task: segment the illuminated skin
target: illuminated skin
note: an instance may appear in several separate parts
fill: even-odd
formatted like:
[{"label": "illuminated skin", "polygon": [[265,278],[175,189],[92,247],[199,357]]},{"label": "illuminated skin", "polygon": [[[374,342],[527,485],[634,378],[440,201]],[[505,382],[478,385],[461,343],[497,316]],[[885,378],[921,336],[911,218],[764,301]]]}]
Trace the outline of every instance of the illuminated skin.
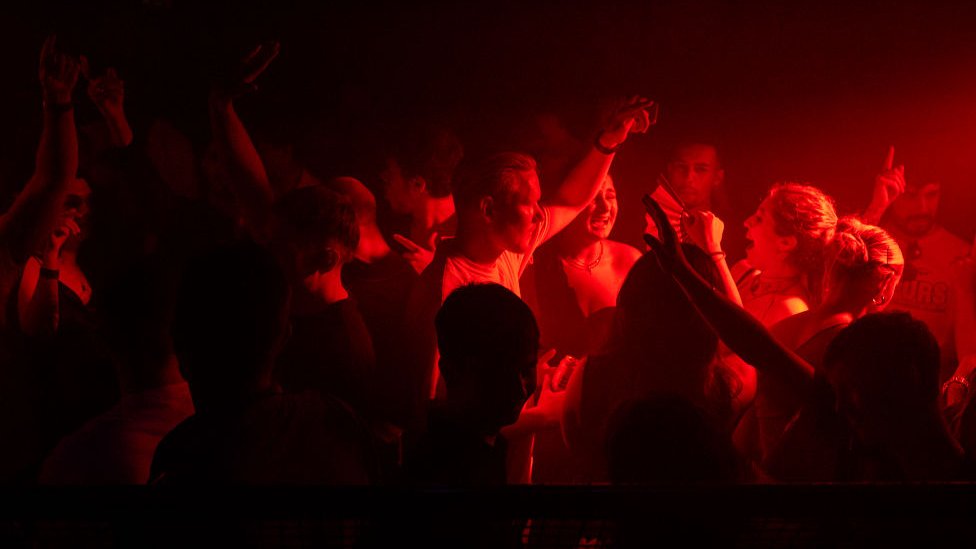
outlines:
[{"label": "illuminated skin", "polygon": [[570,287],[574,289],[579,307],[587,317],[601,309],[614,306],[621,286],[629,270],[641,255],[638,250],[628,245],[607,239],[617,218],[618,206],[615,187],[611,177],[607,176],[600,190],[594,199],[567,228],[559,243],[559,252]]},{"label": "illuminated skin", "polygon": [[426,189],[426,183],[422,177],[404,177],[400,165],[392,158],[388,158],[385,168],[379,175],[384,187],[384,196],[395,213],[411,216],[410,235],[393,235],[394,239],[406,249],[403,256],[414,268],[420,274],[433,259],[433,253],[440,235],[435,229],[448,221],[455,213],[453,198],[449,195],[444,197],[432,197]]},{"label": "illuminated skin", "polygon": [[745,221],[747,244],[747,262],[762,272],[757,284],[745,284],[739,288],[744,307],[767,327],[788,317],[808,309],[805,292],[799,279],[801,272],[787,261],[788,254],[796,247],[796,238],[791,236],[784,237],[776,233],[774,221],[768,211],[772,201],[767,197],[761,204],[755,213]]},{"label": "illuminated skin", "polygon": [[489,224],[489,235],[494,245],[499,249],[522,254],[529,253],[543,217],[542,209],[539,203],[541,192],[538,176],[535,172],[527,172],[520,178],[516,186],[494,203],[494,211]]},{"label": "illuminated skin", "polygon": [[706,144],[692,144],[680,148],[668,164],[666,169],[668,181],[689,210],[712,210],[712,193],[724,181],[724,170],[719,166],[717,154],[714,147]]}]

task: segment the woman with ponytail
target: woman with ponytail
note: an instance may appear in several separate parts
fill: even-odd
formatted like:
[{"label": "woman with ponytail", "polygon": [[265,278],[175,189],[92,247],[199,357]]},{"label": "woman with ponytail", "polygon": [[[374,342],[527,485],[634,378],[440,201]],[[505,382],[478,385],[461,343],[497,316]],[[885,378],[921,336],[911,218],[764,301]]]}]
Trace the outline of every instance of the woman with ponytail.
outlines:
[{"label": "woman with ponytail", "polygon": [[[770,331],[780,343],[794,352],[822,374],[825,353],[830,342],[853,321],[867,314],[882,311],[891,300],[904,267],[902,253],[892,237],[881,228],[863,223],[851,216],[838,221],[834,238],[824,251],[826,256],[822,300],[813,308],[783,320],[771,327]],[[759,429],[760,450],[765,470],[784,480],[824,480],[816,470],[830,461],[812,448],[811,443],[823,449],[834,451],[812,438],[831,439],[824,431],[833,430],[831,425],[811,425],[813,431],[798,425],[795,419],[800,408],[809,398],[803,389],[782,383],[775,377],[760,373],[755,408]],[[831,395],[817,395],[818,400],[832,402]]]}]

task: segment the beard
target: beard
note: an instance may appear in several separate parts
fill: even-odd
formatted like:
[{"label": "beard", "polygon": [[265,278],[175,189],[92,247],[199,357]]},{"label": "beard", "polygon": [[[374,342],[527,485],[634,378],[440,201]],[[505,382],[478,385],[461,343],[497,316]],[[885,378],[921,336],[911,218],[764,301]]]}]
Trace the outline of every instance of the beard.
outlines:
[{"label": "beard", "polygon": [[935,220],[934,216],[927,214],[919,214],[910,216],[897,220],[896,225],[901,231],[913,237],[921,237],[929,233],[935,225]]}]

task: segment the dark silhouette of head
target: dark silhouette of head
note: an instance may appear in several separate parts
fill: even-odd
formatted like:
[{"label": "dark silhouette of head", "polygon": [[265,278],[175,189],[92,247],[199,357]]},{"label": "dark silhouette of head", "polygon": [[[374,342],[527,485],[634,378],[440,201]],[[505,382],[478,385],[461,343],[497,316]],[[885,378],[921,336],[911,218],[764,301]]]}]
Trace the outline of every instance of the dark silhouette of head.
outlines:
[{"label": "dark silhouette of head", "polygon": [[404,212],[414,208],[417,195],[425,194],[434,198],[446,197],[451,194],[451,187],[454,173],[464,154],[463,148],[455,133],[446,127],[432,124],[421,124],[398,131],[399,137],[390,147],[387,168],[382,177],[385,183],[387,196],[396,210]]},{"label": "dark silhouette of head", "polygon": [[739,479],[740,470],[737,455],[727,431],[716,426],[705,412],[683,397],[672,394],[655,393],[623,404],[609,419],[606,446],[610,479],[614,484],[670,484],[734,482]]},{"label": "dark silhouette of head", "polygon": [[255,393],[270,389],[274,358],[280,349],[286,332],[289,295],[288,286],[277,262],[271,253],[251,242],[241,242],[220,247],[188,261],[177,297],[172,333],[174,347],[180,363],[180,370],[190,385],[192,395],[198,410],[215,403],[236,401]]},{"label": "dark silhouette of head", "polygon": [[940,350],[937,342],[925,323],[904,312],[869,314],[852,323],[833,340],[826,351],[824,365],[837,397],[837,407],[847,418],[854,431],[865,443],[876,444],[898,437],[904,427],[932,417],[932,413],[938,411]]},{"label": "dark silhouette of head", "polygon": [[452,292],[444,302],[435,319],[440,355],[440,370],[446,386],[449,407],[473,428],[484,434],[495,434],[501,427],[515,422],[526,399],[535,391],[535,371],[538,349],[539,332],[534,316],[526,304],[513,293],[498,284],[476,284],[462,287]]},{"label": "dark silhouette of head", "polygon": [[165,259],[159,254],[147,257],[131,258],[127,266],[106,280],[98,298],[98,311],[103,332],[117,360],[121,385],[124,390],[139,390],[158,386],[165,381],[163,377],[173,351],[170,333],[170,326],[173,319],[173,307],[178,275]]},{"label": "dark silhouette of head", "polygon": [[288,193],[275,206],[275,231],[276,249],[286,255],[281,259],[289,276],[301,279],[316,273],[328,273],[339,268],[352,257],[359,243],[359,229],[351,201],[328,188],[318,185],[296,189]]}]

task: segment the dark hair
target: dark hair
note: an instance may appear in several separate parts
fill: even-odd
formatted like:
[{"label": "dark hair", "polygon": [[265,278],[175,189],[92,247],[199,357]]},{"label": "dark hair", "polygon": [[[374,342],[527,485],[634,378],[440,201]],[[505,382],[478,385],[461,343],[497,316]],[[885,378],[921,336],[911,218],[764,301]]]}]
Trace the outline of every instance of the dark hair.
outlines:
[{"label": "dark hair", "polygon": [[740,479],[741,473],[739,459],[727,431],[713,423],[708,414],[687,399],[677,395],[655,393],[623,404],[612,414],[608,422],[606,448],[610,478],[616,484],[732,483]]},{"label": "dark hair", "polygon": [[535,160],[527,154],[514,152],[504,152],[495,154],[464,164],[459,168],[453,191],[454,201],[458,209],[476,208],[482,198],[488,196],[498,197],[506,190],[514,188],[530,173],[535,173],[537,168]]},{"label": "dark hair", "polygon": [[349,199],[321,185],[298,188],[287,193],[276,205],[275,236],[278,246],[286,250],[290,257],[284,261],[287,266],[298,270],[298,275],[305,275],[318,270],[321,265],[330,263],[322,257],[332,247],[343,262],[349,259],[359,243],[359,230],[354,210]]},{"label": "dark hair", "polygon": [[268,369],[287,322],[288,287],[278,264],[270,253],[252,242],[245,241],[219,247],[188,262],[177,296],[172,331],[173,345],[188,381],[208,387],[235,386],[253,381]]},{"label": "dark hair", "polygon": [[472,284],[457,289],[449,295],[436,315],[435,322],[441,359],[441,371],[447,384],[458,374],[452,369],[460,365],[472,363],[465,358],[474,357],[487,359],[475,362],[496,367],[500,364],[520,364],[526,356],[535,357],[538,351],[539,331],[533,314],[527,305],[512,292],[497,284]]},{"label": "dark hair", "polygon": [[833,380],[853,389],[874,407],[889,413],[916,414],[921,407],[936,403],[939,395],[940,350],[938,343],[925,323],[904,312],[892,312],[866,315],[850,324],[831,342],[826,351],[824,365]]},{"label": "dark hair", "polygon": [[446,127],[431,125],[423,125],[400,132],[402,139],[393,145],[390,155],[397,163],[404,178],[420,176],[426,181],[428,193],[433,197],[443,197],[450,194],[455,171],[463,156],[463,148],[455,133]]}]

